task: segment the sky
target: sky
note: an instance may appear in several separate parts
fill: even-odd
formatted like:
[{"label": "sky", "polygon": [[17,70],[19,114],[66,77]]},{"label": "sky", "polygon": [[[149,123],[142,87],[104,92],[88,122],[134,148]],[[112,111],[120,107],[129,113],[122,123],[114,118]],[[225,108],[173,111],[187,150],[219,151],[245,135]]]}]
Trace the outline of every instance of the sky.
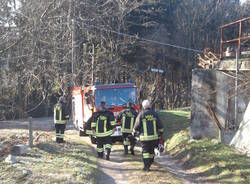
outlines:
[{"label": "sky", "polygon": [[243,3],[247,0],[240,0],[241,2],[242,3]]}]

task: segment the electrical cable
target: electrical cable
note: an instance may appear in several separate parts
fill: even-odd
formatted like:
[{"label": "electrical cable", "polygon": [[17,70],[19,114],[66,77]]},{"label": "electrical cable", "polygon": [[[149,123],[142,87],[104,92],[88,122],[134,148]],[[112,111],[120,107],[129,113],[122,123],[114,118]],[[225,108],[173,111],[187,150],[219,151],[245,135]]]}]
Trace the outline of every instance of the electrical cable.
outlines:
[{"label": "electrical cable", "polygon": [[132,35],[116,31],[112,30],[110,30],[103,28],[93,25],[88,25],[90,24],[83,23],[83,25],[88,27],[90,28],[92,28],[90,27],[95,28],[102,31],[109,32],[126,37],[134,38],[138,40],[145,41],[143,42],[148,42],[160,45],[167,46],[179,49],[186,50],[199,53],[203,53],[203,51],[195,49],[185,47],[173,44],[165,43],[159,41],[143,38],[136,35]]}]

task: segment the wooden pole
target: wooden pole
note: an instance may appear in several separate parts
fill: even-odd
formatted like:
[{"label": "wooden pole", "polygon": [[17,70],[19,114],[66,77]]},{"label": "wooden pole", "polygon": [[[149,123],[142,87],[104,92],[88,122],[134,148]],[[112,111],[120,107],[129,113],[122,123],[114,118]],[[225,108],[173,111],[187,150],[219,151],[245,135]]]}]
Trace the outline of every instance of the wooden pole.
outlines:
[{"label": "wooden pole", "polygon": [[32,121],[32,117],[30,117],[28,118],[29,126],[29,147],[32,148],[33,146],[33,130]]}]

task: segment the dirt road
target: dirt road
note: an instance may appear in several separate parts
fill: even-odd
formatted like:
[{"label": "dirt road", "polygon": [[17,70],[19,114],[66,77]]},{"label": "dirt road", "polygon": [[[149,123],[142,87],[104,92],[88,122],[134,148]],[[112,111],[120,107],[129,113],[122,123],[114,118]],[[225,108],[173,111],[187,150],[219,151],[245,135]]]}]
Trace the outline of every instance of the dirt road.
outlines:
[{"label": "dirt road", "polygon": [[113,147],[113,151],[111,155],[110,162],[102,159],[98,159],[98,168],[102,171],[99,177],[99,184],[108,184],[106,183],[115,184],[137,184],[142,183],[153,184],[157,183],[161,184],[174,183],[182,183],[178,178],[174,177],[163,169],[163,168],[156,164],[153,165],[150,172],[146,172],[142,171],[143,166],[140,153],[141,152],[137,151],[135,156],[130,155],[126,156],[123,155],[123,150],[121,146],[115,145]]},{"label": "dirt road", "polygon": [[110,161],[107,161],[103,159],[98,159],[98,167],[100,172],[98,182],[100,184],[139,184],[143,183],[148,184],[168,184],[183,183],[187,184],[194,183],[199,183],[193,175],[188,173],[181,168],[176,162],[169,157],[165,160],[166,155],[161,158],[157,158],[155,162],[152,166],[150,172],[146,172],[142,171],[143,165],[139,146],[136,149],[136,156],[129,155],[125,156],[123,154],[123,149],[121,145],[113,145],[112,150]]},{"label": "dirt road", "polygon": [[[197,176],[187,172],[178,164],[176,160],[173,160],[170,156],[166,155],[160,157],[156,157],[155,162],[152,166],[150,172],[146,172],[142,170],[143,166],[141,154],[141,149],[139,145],[136,146],[135,151],[136,154],[134,156],[130,154],[126,155],[123,154],[123,146],[119,144],[112,145],[112,150],[111,154],[110,161],[103,159],[97,159],[98,167],[99,171],[98,184],[142,184],[140,183],[147,184],[170,184],[181,183],[188,184],[199,183]],[[89,144],[90,144],[89,138],[81,138]],[[95,145],[91,145],[93,148],[95,151]]]},{"label": "dirt road", "polygon": [[[146,184],[154,184],[197,183],[194,176],[187,173],[179,167],[177,163],[167,156],[156,159],[156,162],[152,165],[150,173],[142,171],[143,165],[141,157],[140,147],[136,147],[136,156],[128,155],[123,155],[123,147],[118,144],[112,146],[110,161],[102,159],[97,159],[96,162],[97,166],[96,169],[92,168],[90,169],[94,172],[98,172],[95,174],[88,174],[88,177],[98,177],[92,180],[92,183],[105,184],[137,184],[141,183]],[[86,164],[82,165],[79,159],[77,159],[78,163],[72,165],[71,157],[80,158],[77,154],[80,154],[79,150],[83,149],[87,151],[82,157],[85,160],[91,156],[85,156],[90,154],[92,157],[96,155],[95,146],[91,144],[88,137],[78,137],[78,132],[74,130],[73,125],[69,124],[65,135],[66,142],[70,143],[64,146],[63,150],[69,154],[64,154],[64,156],[70,156],[70,158],[63,158],[63,154],[61,157],[68,166],[67,167],[87,166]],[[57,145],[51,140],[54,135],[54,128],[52,118],[45,118],[43,119],[33,119],[33,125],[38,132],[34,131],[34,134],[41,134],[48,135],[48,140],[42,136],[38,139],[44,139],[42,144],[37,148],[50,152],[59,149]],[[0,138],[17,135],[16,141],[19,135],[26,137],[26,143],[28,133],[25,129],[25,121],[18,121],[14,122],[0,122],[0,129],[1,133]],[[61,180],[61,183],[75,183],[74,181],[78,183],[90,183],[80,179],[74,180],[70,180],[70,173],[69,173],[66,180],[64,175],[64,180]],[[55,161],[55,153],[47,155],[48,163]],[[92,152],[85,146],[88,145],[92,147]],[[72,148],[77,151],[72,152]],[[55,183],[52,179],[50,183]],[[44,176],[47,175],[43,172]],[[49,150],[45,150],[48,148],[49,146]],[[93,162],[87,161],[93,164]],[[71,170],[67,170],[68,173]]]}]

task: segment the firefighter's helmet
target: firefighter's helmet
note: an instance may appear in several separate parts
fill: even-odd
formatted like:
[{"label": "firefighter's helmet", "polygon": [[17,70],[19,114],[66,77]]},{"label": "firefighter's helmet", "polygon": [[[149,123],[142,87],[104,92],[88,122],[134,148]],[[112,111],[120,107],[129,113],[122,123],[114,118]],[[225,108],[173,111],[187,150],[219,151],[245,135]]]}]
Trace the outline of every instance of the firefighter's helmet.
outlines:
[{"label": "firefighter's helmet", "polygon": [[65,100],[63,96],[62,95],[59,99],[59,103],[63,103]]},{"label": "firefighter's helmet", "polygon": [[143,110],[144,109],[151,108],[151,102],[148,100],[144,100],[142,103]]}]

